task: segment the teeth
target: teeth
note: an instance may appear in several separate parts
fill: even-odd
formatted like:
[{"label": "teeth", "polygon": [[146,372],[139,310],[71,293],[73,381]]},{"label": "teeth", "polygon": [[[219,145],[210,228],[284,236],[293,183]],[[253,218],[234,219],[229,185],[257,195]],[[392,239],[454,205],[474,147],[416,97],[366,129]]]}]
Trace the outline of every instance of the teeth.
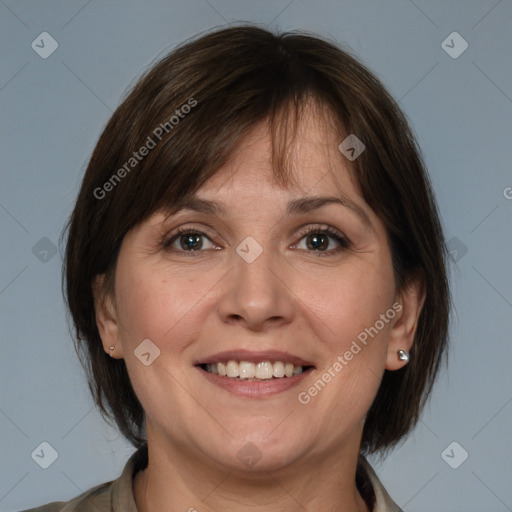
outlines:
[{"label": "teeth", "polygon": [[[273,368],[272,363],[271,363],[267,361],[263,362],[259,362],[256,367],[256,373],[255,377],[259,379],[271,379],[273,376]],[[246,364],[251,364],[253,367],[252,363],[248,363]]]},{"label": "teeth", "polygon": [[231,361],[208,364],[206,366],[206,370],[210,373],[237,379],[242,380],[268,380],[274,378],[290,377],[301,374],[303,371],[303,366],[295,366],[291,363],[285,363],[281,361],[277,361],[273,363],[269,361],[262,361],[257,364],[250,362],[229,360]]},{"label": "teeth", "polygon": [[277,378],[279,378],[284,377],[285,373],[284,364],[280,361],[278,361],[274,363],[273,368],[273,376]]},{"label": "teeth", "polygon": [[[255,365],[249,362],[247,362],[243,361],[239,363],[239,375],[241,379],[247,378],[246,379],[254,378],[258,372],[255,368]],[[262,378],[259,374],[257,378]]]},{"label": "teeth", "polygon": [[231,378],[238,377],[239,375],[239,364],[234,361],[228,361],[227,365],[226,366],[226,376]]},{"label": "teeth", "polygon": [[294,365],[292,372],[293,375],[298,375],[298,374],[302,373],[302,367],[295,367]]}]

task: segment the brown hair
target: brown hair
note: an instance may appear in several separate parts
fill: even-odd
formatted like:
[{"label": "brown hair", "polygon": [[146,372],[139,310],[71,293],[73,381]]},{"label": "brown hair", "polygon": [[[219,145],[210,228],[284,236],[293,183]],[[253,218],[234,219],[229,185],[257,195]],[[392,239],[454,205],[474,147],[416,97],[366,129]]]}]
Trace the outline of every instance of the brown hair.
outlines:
[{"label": "brown hair", "polygon": [[132,388],[124,360],[110,358],[103,349],[96,323],[91,283],[97,275],[106,274],[106,287],[113,274],[120,245],[127,232],[159,209],[172,207],[197,189],[230,158],[242,137],[258,122],[268,120],[273,142],[272,153],[275,176],[284,182],[292,178],[286,174],[286,143],[290,137],[286,121],[292,113],[297,119],[309,97],[326,106],[339,126],[340,138],[353,132],[367,148],[350,166],[364,198],[387,228],[397,289],[401,290],[415,274],[423,275],[426,295],[412,349],[410,363],[398,371],[385,371],[380,388],[366,418],[361,448],[365,452],[385,451],[406,435],[418,420],[446,352],[450,300],[446,269],[446,247],[434,197],[417,143],[401,110],[378,79],[350,54],[329,41],[304,33],[275,34],[254,26],[238,26],[209,33],[180,46],[148,70],[116,110],[101,135],[89,163],[69,222],[64,271],[66,299],[75,327],[77,353],[86,371],[90,390],[105,419],[113,419],[124,436],[137,448],[145,443],[144,411]]}]

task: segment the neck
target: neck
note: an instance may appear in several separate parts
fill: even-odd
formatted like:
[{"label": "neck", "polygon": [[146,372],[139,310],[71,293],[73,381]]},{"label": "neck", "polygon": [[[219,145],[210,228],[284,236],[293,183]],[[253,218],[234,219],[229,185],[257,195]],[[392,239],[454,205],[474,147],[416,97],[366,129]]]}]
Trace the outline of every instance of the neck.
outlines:
[{"label": "neck", "polygon": [[154,512],[160,510],[213,512],[218,511],[256,512],[272,510],[283,512],[302,510],[324,510],[328,511],[351,510],[359,512],[370,512],[356,487],[355,474],[359,450],[342,450],[310,457],[274,471],[240,471],[221,466],[213,461],[179,449],[162,450],[162,445],[151,441],[148,432],[148,467],[134,476],[134,496],[138,512]]}]

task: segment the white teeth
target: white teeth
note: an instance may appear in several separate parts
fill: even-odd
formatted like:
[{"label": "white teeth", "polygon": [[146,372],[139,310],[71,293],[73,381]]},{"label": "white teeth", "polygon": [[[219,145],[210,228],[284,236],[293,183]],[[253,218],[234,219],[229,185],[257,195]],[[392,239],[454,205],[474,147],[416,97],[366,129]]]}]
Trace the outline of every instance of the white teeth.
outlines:
[{"label": "white teeth", "polygon": [[274,363],[273,368],[273,376],[277,378],[285,377],[284,376],[285,374],[284,365],[285,364],[280,361],[278,361]]},{"label": "white teeth", "polygon": [[231,361],[214,363],[206,365],[206,370],[210,373],[237,379],[264,380],[275,378],[291,377],[303,373],[303,366],[295,366],[291,363],[285,363],[281,361],[277,361],[273,363],[269,361],[262,361],[257,364],[250,362],[229,360]]},{"label": "white teeth", "polygon": [[239,375],[239,365],[234,361],[228,361],[228,362],[226,366],[226,376],[229,377],[238,377]]},{"label": "white teeth", "polygon": [[256,367],[256,373],[255,377],[259,379],[271,379],[273,376],[273,368],[272,363],[271,363],[267,361],[263,362],[259,362]]},{"label": "white teeth", "polygon": [[[256,369],[254,364],[249,362],[241,361],[239,364],[239,368],[240,378],[242,379],[247,378],[245,379],[250,379],[255,377],[257,373]],[[258,378],[262,378],[260,377],[258,376]]]}]

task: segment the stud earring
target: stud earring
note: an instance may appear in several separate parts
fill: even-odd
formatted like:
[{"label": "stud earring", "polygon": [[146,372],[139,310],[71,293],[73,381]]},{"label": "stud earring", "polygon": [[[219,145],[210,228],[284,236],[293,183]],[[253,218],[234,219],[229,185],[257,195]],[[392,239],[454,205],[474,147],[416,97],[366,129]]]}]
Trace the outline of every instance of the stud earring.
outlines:
[{"label": "stud earring", "polygon": [[114,357],[112,355],[112,353],[115,347],[115,345],[113,345],[109,347],[110,351],[110,357]]},{"label": "stud earring", "polygon": [[397,351],[398,357],[399,360],[402,361],[408,362],[409,360],[409,356],[408,352],[405,351],[400,349],[400,350]]}]

